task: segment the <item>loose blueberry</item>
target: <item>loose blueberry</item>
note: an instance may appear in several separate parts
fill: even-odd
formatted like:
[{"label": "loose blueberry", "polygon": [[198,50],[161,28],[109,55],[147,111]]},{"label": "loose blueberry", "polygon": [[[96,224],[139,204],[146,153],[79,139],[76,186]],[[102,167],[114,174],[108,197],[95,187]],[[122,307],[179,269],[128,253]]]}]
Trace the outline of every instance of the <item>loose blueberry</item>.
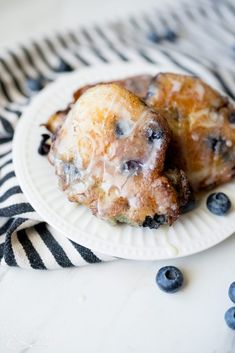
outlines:
[{"label": "loose blueberry", "polygon": [[60,72],[69,72],[73,71],[73,68],[67,63],[63,60],[61,60],[59,64],[55,69],[55,71],[59,73]]},{"label": "loose blueberry", "polygon": [[146,136],[147,136],[149,142],[151,143],[156,139],[160,139],[162,138],[164,134],[162,130],[153,130],[152,128],[148,128],[146,132]]},{"label": "loose blueberry", "polygon": [[146,216],[145,221],[143,223],[143,227],[147,227],[151,229],[158,229],[160,225],[161,224],[157,222],[154,220],[155,219],[149,216]]},{"label": "loose blueberry", "polygon": [[156,32],[152,31],[148,33],[147,36],[148,40],[154,43],[160,43],[161,39],[161,38]]},{"label": "loose blueberry", "polygon": [[229,325],[227,326],[233,330],[235,330],[235,307],[231,307],[231,308],[227,310],[224,317],[227,325]]},{"label": "loose blueberry", "polygon": [[218,137],[209,136],[207,140],[207,144],[210,149],[217,154],[221,154],[225,153],[227,149],[226,140],[220,136]]},{"label": "loose blueberry", "polygon": [[115,135],[118,137],[120,137],[124,135],[124,133],[119,123],[117,123],[115,127]]},{"label": "loose blueberry", "polygon": [[44,86],[45,85],[45,81],[43,77],[39,77],[35,79],[27,79],[26,83],[27,83],[28,88],[32,91],[36,92],[41,90]]},{"label": "loose blueberry", "polygon": [[164,39],[165,39],[169,41],[174,42],[177,38],[177,34],[173,31],[169,29],[168,29],[164,35]]},{"label": "loose blueberry", "polygon": [[207,197],[207,207],[211,213],[215,214],[216,215],[223,215],[227,213],[231,207],[231,202],[227,195],[221,192],[217,193],[213,193]]},{"label": "loose blueberry", "polygon": [[122,166],[122,171],[126,173],[128,172],[129,173],[133,175],[137,175],[142,169],[142,165],[140,161],[134,160],[130,160],[125,162],[124,162]]},{"label": "loose blueberry", "polygon": [[229,292],[228,293],[231,300],[231,301],[235,303],[235,282],[233,282],[230,286],[229,288]]},{"label": "loose blueberry", "polygon": [[229,113],[228,119],[230,123],[234,124],[235,122],[235,111],[233,111]]},{"label": "loose blueberry", "polygon": [[176,292],[182,287],[184,280],[182,272],[177,268],[173,266],[168,266],[161,268],[158,272],[156,278],[156,282],[161,290],[162,290],[168,293],[174,293]]}]

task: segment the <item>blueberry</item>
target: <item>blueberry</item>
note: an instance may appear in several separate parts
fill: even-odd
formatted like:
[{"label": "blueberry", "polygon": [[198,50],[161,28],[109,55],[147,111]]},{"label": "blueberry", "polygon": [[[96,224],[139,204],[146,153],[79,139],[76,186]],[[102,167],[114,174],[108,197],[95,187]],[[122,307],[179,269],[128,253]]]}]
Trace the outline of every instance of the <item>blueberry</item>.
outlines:
[{"label": "blueberry", "polygon": [[41,140],[40,144],[38,148],[38,153],[41,155],[47,155],[49,152],[50,148],[50,144],[47,143],[47,142],[50,137],[50,135],[46,134],[42,134],[41,136]]},{"label": "blueberry", "polygon": [[41,76],[35,79],[33,79],[31,78],[27,79],[26,83],[28,87],[30,90],[35,92],[39,91],[44,87],[45,83],[45,81],[43,77]]},{"label": "blueberry", "polygon": [[59,64],[55,69],[56,72],[69,72],[73,71],[73,68],[67,63],[63,60],[61,59]]},{"label": "blueberry", "polygon": [[228,119],[230,123],[234,124],[235,122],[235,111],[231,111],[228,116]]},{"label": "blueberry", "polygon": [[180,210],[181,214],[184,214],[189,212],[195,208],[196,206],[196,200],[193,194],[193,192],[191,192],[188,200],[186,204],[180,207]]},{"label": "blueberry", "polygon": [[131,160],[124,162],[122,166],[122,171],[127,173],[127,172],[133,175],[137,175],[142,169],[142,165],[140,161],[134,160]]},{"label": "blueberry", "polygon": [[231,301],[235,303],[235,282],[233,282],[230,286],[229,288],[229,292],[228,293],[231,300]]},{"label": "blueberry", "polygon": [[124,133],[119,123],[117,123],[115,127],[115,135],[118,137],[120,137],[124,135]]},{"label": "blueberry", "polygon": [[41,137],[42,135],[42,140],[45,141],[47,141],[50,137],[50,135],[48,134],[42,134]]},{"label": "blueberry", "polygon": [[173,266],[168,266],[161,268],[158,272],[156,277],[156,281],[160,289],[166,292],[170,293],[174,293],[178,291],[182,286],[184,280],[182,272],[177,268]]},{"label": "blueberry", "polygon": [[222,154],[226,152],[227,148],[226,144],[226,140],[222,137],[221,136],[217,137],[209,136],[207,140],[207,145],[211,150],[217,154]]},{"label": "blueberry", "polygon": [[156,139],[160,139],[162,138],[164,134],[162,130],[155,130],[151,128],[148,128],[146,132],[146,136],[147,136],[149,142],[151,143]]},{"label": "blueberry", "polygon": [[47,155],[49,153],[50,149],[50,145],[44,142],[42,142],[39,147],[38,149],[38,153],[41,155]]},{"label": "blueberry", "polygon": [[174,42],[177,38],[177,34],[173,31],[170,29],[168,29],[164,35],[164,39],[169,41]]},{"label": "blueberry", "polygon": [[161,224],[157,222],[154,220],[155,219],[149,216],[146,216],[145,221],[143,223],[143,227],[147,227],[151,229],[158,229],[160,225]]},{"label": "blueberry", "polygon": [[154,217],[154,221],[158,223],[159,225],[159,226],[167,223],[167,217],[165,215],[161,215],[155,214]]},{"label": "blueberry", "polygon": [[217,193],[213,193],[207,197],[207,207],[211,213],[215,214],[216,215],[223,215],[227,213],[231,207],[231,202],[227,195],[221,192]]},{"label": "blueberry", "polygon": [[227,325],[228,325],[228,327],[234,330],[235,330],[235,307],[231,307],[231,308],[227,310],[224,317]]},{"label": "blueberry", "polygon": [[156,32],[152,31],[148,33],[147,36],[148,40],[154,43],[160,43],[161,39],[161,38]]}]

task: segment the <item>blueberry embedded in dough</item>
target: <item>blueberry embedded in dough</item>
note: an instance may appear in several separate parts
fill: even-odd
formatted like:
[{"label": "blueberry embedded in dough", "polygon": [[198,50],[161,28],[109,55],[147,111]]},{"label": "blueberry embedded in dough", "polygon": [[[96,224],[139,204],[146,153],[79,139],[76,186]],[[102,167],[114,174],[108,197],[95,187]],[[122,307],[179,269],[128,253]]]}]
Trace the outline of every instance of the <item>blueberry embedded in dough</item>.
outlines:
[{"label": "blueberry embedded in dough", "polygon": [[220,136],[217,137],[213,136],[209,136],[206,141],[207,146],[216,154],[223,154],[227,151],[228,147],[226,143],[226,139]]},{"label": "blueberry embedded in dough", "polygon": [[228,119],[231,124],[235,124],[235,110],[233,111],[231,111],[228,115]]},{"label": "blueberry embedded in dough", "polygon": [[123,138],[127,137],[131,134],[133,127],[133,122],[128,119],[126,119],[122,118],[124,119],[119,119],[115,124],[115,134],[117,138]]},{"label": "blueberry embedded in dough", "polygon": [[124,162],[121,167],[121,171],[124,173],[128,173],[130,175],[138,175],[142,170],[142,165],[144,164],[139,161],[135,160],[129,160]]},{"label": "blueberry embedded in dough", "polygon": [[159,129],[155,129],[150,127],[146,130],[146,136],[149,142],[151,143],[155,140],[159,140],[159,139],[163,138],[164,134],[165,133],[161,130]]}]

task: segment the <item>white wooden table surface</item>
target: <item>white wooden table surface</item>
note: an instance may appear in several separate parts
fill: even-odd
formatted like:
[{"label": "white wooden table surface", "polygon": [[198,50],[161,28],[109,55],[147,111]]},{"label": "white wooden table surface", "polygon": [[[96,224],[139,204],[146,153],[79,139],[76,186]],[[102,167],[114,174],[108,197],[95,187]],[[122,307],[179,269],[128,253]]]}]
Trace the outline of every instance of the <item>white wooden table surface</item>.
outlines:
[{"label": "white wooden table surface", "polygon": [[[235,237],[231,236],[228,240],[208,251],[186,258],[175,261],[153,262],[140,262],[122,261],[51,272],[29,271],[14,269],[0,268],[0,353],[21,353],[145,353],[235,353],[235,333],[227,328],[223,318],[225,310],[231,305],[227,295],[228,286],[235,278]],[[117,1],[107,0],[68,0],[64,1],[48,0],[0,0],[0,48],[24,39],[30,35],[79,24],[86,24],[92,21],[126,15],[133,10],[138,11],[156,3],[156,0],[121,0]],[[184,271],[187,281],[185,289],[174,295],[168,295],[160,292],[155,283],[155,276],[158,269],[165,264],[172,264],[178,266]],[[161,6],[162,0],[157,5]]]}]

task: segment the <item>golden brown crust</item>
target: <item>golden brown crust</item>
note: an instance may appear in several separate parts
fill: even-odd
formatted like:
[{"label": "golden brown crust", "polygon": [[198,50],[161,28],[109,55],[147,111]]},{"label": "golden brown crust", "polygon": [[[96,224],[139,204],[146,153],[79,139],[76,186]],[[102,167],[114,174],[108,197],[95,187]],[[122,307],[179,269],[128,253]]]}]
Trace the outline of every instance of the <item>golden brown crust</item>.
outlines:
[{"label": "golden brown crust", "polygon": [[146,99],[147,104],[148,104],[156,109],[160,109],[166,117],[173,134],[173,138],[169,152],[169,164],[181,168],[185,171],[194,190],[210,188],[230,180],[234,176],[235,156],[235,124],[230,122],[231,115],[235,113],[235,108],[229,103],[228,99],[199,79],[194,77],[169,73],[156,75],[151,84]]}]

